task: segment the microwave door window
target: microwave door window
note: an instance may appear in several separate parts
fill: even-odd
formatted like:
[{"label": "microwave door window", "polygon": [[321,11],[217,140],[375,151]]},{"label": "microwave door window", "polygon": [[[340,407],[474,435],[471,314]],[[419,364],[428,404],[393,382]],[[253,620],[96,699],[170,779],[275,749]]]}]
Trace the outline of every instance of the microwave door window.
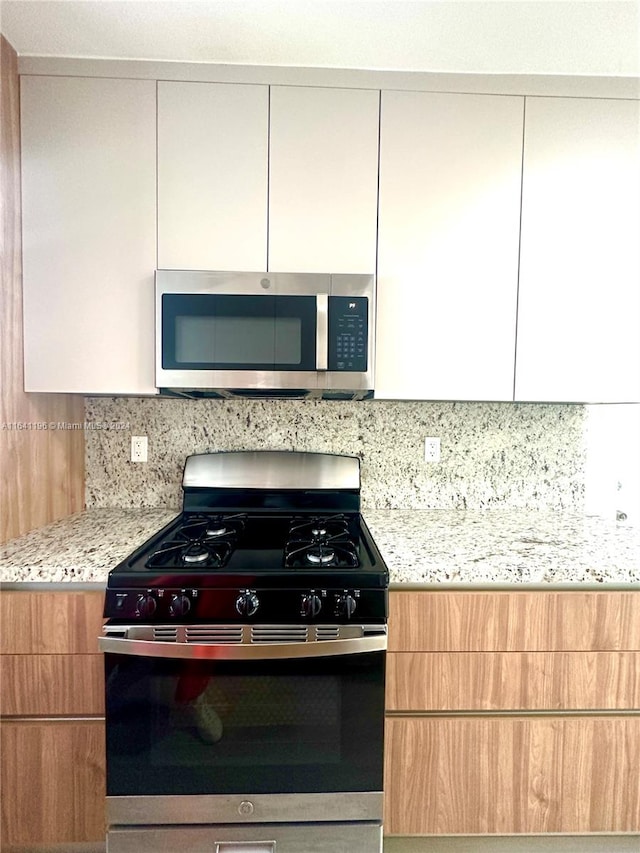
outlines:
[{"label": "microwave door window", "polygon": [[219,366],[242,366],[271,368],[276,364],[283,364],[298,369],[301,361],[301,321],[298,317],[195,316],[185,315],[176,317],[176,361],[181,364],[204,363]]},{"label": "microwave door window", "polygon": [[314,297],[203,295],[164,295],[163,300],[163,368],[168,369],[226,370],[313,370],[315,363],[315,301]]}]

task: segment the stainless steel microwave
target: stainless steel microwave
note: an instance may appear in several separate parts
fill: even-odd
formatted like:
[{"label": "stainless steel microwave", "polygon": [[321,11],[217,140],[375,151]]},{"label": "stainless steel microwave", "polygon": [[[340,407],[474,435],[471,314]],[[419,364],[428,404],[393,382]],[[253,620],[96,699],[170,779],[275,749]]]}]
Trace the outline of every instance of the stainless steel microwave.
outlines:
[{"label": "stainless steel microwave", "polygon": [[161,392],[176,392],[194,396],[232,396],[293,397],[316,396],[340,399],[367,398],[373,394],[374,324],[375,279],[373,275],[156,270],[156,383]]}]

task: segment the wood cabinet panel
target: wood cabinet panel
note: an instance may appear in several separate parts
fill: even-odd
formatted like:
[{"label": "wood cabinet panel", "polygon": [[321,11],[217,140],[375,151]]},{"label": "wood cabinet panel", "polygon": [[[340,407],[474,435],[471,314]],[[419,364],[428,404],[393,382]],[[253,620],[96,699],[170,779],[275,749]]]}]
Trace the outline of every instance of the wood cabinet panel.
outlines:
[{"label": "wood cabinet panel", "polygon": [[105,796],[105,768],[104,725],[103,721],[18,722],[4,721],[0,733],[3,757],[1,770],[2,792],[2,834],[0,846],[13,844],[78,842],[104,840],[106,831],[104,810]]},{"label": "wood cabinet panel", "polygon": [[385,832],[396,835],[621,832],[640,831],[640,717],[523,717],[388,718],[386,730]]},{"label": "wood cabinet panel", "polygon": [[11,716],[41,716],[60,715],[79,716],[104,714],[104,660],[102,655],[84,655],[4,655],[0,660],[2,672],[3,688],[0,694],[0,715]]},{"label": "wood cabinet panel", "polygon": [[104,593],[100,592],[75,591],[69,592],[38,592],[4,591],[0,594],[0,654],[99,654],[97,638],[102,633]]},{"label": "wood cabinet panel", "polygon": [[640,591],[606,592],[566,592],[562,591],[504,592],[439,592],[393,591],[390,595],[389,651],[597,651],[640,650]]},{"label": "wood cabinet panel", "polygon": [[567,710],[640,709],[640,652],[470,653],[401,653],[388,655],[387,670],[386,706],[389,711],[424,711]]}]

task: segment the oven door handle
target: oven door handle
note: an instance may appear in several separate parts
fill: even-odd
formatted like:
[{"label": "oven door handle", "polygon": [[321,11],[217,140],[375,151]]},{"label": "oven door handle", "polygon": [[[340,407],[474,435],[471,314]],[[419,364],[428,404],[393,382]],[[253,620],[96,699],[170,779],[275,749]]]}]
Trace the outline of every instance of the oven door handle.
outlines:
[{"label": "oven door handle", "polygon": [[172,658],[202,660],[256,660],[331,657],[387,650],[387,637],[386,632],[367,636],[337,640],[328,640],[305,642],[218,644],[198,643],[187,643],[147,640],[138,640],[109,636],[98,637],[99,648],[104,652],[146,657]]}]

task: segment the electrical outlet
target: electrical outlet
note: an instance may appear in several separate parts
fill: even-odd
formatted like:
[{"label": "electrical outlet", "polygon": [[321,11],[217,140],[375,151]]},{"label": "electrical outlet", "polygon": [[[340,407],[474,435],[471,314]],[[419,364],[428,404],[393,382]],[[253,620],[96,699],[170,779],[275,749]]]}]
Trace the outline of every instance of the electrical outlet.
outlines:
[{"label": "electrical outlet", "polygon": [[147,436],[131,436],[131,462],[147,462],[148,454],[148,440]]},{"label": "electrical outlet", "polygon": [[432,463],[436,463],[440,462],[440,437],[427,437],[425,440],[424,456],[425,462]]}]

